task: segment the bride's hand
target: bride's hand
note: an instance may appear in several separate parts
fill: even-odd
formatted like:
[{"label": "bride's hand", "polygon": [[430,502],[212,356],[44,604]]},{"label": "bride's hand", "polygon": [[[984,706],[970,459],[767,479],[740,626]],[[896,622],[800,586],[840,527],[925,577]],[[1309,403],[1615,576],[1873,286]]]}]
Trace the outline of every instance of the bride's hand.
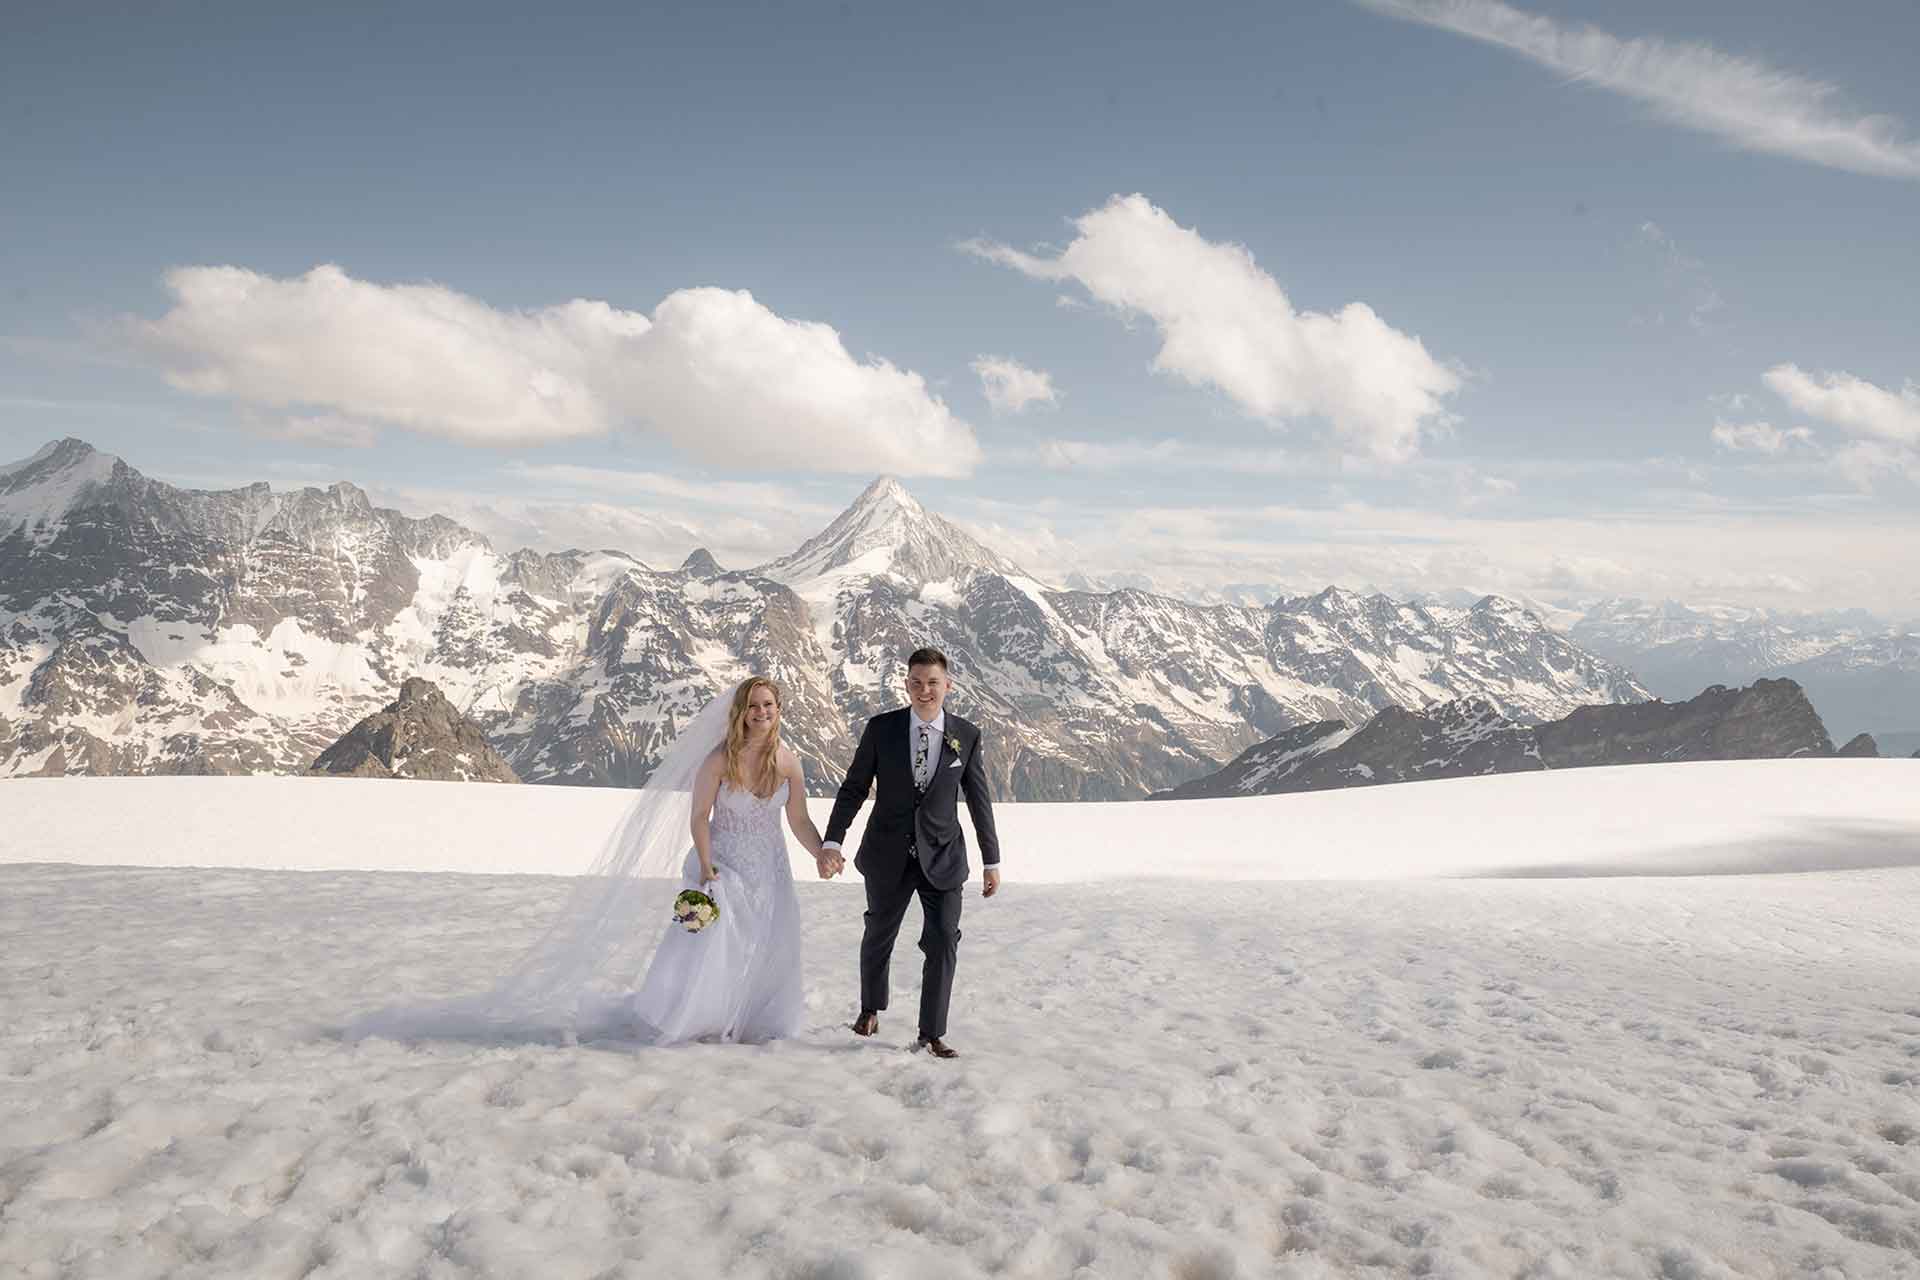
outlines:
[{"label": "bride's hand", "polygon": [[718,880],[717,870],[712,865],[703,865],[701,869],[701,884],[704,885]]}]

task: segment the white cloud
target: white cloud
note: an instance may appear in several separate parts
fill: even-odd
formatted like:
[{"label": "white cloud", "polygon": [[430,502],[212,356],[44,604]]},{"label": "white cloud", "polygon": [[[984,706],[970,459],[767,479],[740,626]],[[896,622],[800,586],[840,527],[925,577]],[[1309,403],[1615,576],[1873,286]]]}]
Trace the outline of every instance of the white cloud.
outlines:
[{"label": "white cloud", "polygon": [[1776,154],[1855,173],[1908,179],[1920,177],[1920,146],[1893,117],[1848,110],[1839,105],[1837,87],[1703,44],[1647,38],[1621,39],[1590,25],[1571,26],[1492,0],[1357,0],[1375,11],[1447,30],[1508,49],[1559,72],[1571,82],[1596,85],[1648,105],[1666,119],[1754,151]]},{"label": "white cloud", "polygon": [[1074,220],[1078,235],[1056,258],[1037,257],[988,240],[965,241],[961,249],[1046,281],[1076,280],[1101,302],[1154,323],[1163,341],[1154,367],[1191,383],[1220,389],[1252,416],[1276,422],[1307,416],[1325,417],[1344,449],[1383,461],[1402,461],[1416,454],[1424,437],[1443,429],[1449,420],[1440,401],[1461,386],[1459,374],[1433,359],[1419,339],[1390,327],[1365,303],[1351,302],[1335,313],[1297,312],[1280,286],[1242,245],[1210,242],[1137,194],[1117,197]]},{"label": "white cloud", "polygon": [[1019,413],[1032,403],[1058,404],[1058,393],[1048,372],[1029,368],[1010,358],[982,355],[973,362],[971,367],[980,377],[984,395],[996,413]]},{"label": "white cloud", "polygon": [[1096,441],[1041,437],[1023,446],[995,451],[993,461],[999,465],[1037,466],[1054,471],[1085,471],[1089,472],[1182,470],[1240,475],[1299,473],[1313,465],[1279,449],[1216,448],[1177,439]]},{"label": "white cloud", "polygon": [[1920,388],[1910,381],[1897,393],[1846,372],[1810,373],[1789,362],[1768,369],[1762,381],[1791,406],[1850,437],[1830,446],[1821,444],[1807,427],[1793,429],[1773,448],[1772,428],[1715,426],[1712,437],[1726,448],[1749,448],[1768,454],[1780,453],[1788,441],[1805,444],[1822,457],[1825,468],[1862,491],[1873,489],[1890,476],[1920,485]]},{"label": "white cloud", "polygon": [[1057,502],[1029,510],[1005,503],[972,523],[994,529],[992,544],[1017,553],[1032,570],[1062,581],[1073,572],[1104,581],[1120,574],[1144,574],[1169,592],[1205,598],[1238,583],[1269,583],[1304,592],[1332,583],[1375,586],[1401,598],[1457,587],[1566,601],[1607,594],[1800,607],[1864,607],[1899,617],[1920,611],[1920,586],[1906,568],[1920,525],[1914,512],[1870,505],[1814,502],[1797,496],[1754,506],[1649,502],[1645,512],[1487,515],[1475,509],[1444,510],[1356,500],[1308,507],[1254,503],[1167,507],[1145,504],[1089,509]]},{"label": "white cloud", "polygon": [[809,520],[793,520],[777,510],[746,512],[720,505],[641,509],[629,502],[567,499],[545,495],[519,496],[414,486],[369,485],[367,490],[375,503],[414,515],[441,514],[483,535],[499,552],[528,548],[549,553],[568,549],[611,550],[625,553],[656,569],[676,568],[694,548],[706,547],[725,568],[746,568],[786,553],[815,530]]},{"label": "white cloud", "polygon": [[245,420],[256,421],[262,433],[274,438],[301,443],[333,445],[357,448],[370,448],[378,441],[378,429],[364,422],[334,414],[290,415],[276,419],[244,415]]},{"label": "white cloud", "polygon": [[1795,444],[1812,444],[1812,432],[1804,427],[1781,429],[1764,422],[1740,423],[1716,422],[1710,434],[1714,443],[1724,449],[1734,452],[1754,452],[1770,455],[1780,454]]},{"label": "white cloud", "polygon": [[1871,440],[1857,440],[1834,451],[1830,460],[1833,469],[1861,490],[1873,489],[1883,477],[1893,475],[1920,485],[1920,451]]},{"label": "white cloud", "polygon": [[878,358],[855,361],[830,325],[783,319],[742,290],[682,289],[664,298],[650,316],[584,298],[533,310],[502,310],[437,284],[385,285],[353,279],[335,265],[322,265],[297,278],[278,279],[233,266],[176,268],[165,277],[175,305],[159,319],[127,321],[137,344],[160,362],[168,381],[179,389],[289,413],[288,431],[310,435],[341,423],[402,429],[479,445],[528,444],[600,436],[622,426],[651,431],[697,458],[750,471],[777,469],[946,476],[968,474],[981,457],[972,429],[929,392],[923,377]]},{"label": "white cloud", "polygon": [[563,464],[540,464],[516,461],[502,468],[505,474],[532,491],[550,492],[557,489],[601,494],[625,499],[642,498],[700,505],[716,505],[731,509],[777,508],[791,515],[799,511],[830,518],[842,508],[798,502],[791,485],[681,477],[654,472]]},{"label": "white cloud", "polygon": [[1766,371],[1763,381],[1796,409],[1852,432],[1903,445],[1920,447],[1920,387],[1909,381],[1899,394],[1842,371],[1812,375],[1791,364],[1780,364]]}]

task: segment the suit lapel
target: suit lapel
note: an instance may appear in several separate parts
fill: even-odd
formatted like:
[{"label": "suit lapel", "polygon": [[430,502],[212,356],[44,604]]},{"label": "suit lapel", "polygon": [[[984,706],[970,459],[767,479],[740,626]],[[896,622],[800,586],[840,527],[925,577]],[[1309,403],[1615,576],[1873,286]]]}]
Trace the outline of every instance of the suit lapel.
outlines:
[{"label": "suit lapel", "polygon": [[945,720],[945,727],[935,747],[935,767],[929,779],[928,790],[932,789],[934,782],[952,770],[952,764],[960,758],[947,744],[948,740],[961,741],[961,726],[956,717],[948,713]]}]

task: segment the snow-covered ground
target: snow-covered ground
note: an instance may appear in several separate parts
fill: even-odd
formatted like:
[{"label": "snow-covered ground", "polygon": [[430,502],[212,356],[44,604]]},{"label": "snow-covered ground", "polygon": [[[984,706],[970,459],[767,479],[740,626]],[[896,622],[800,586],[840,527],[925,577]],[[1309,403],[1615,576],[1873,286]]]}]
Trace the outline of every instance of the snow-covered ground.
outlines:
[{"label": "snow-covered ground", "polygon": [[[1621,874],[1807,870],[1920,864],[1920,762],[1909,760],[1775,760],[1583,769],[1231,800],[997,805],[1008,874],[1026,884],[1150,876],[1214,879],[1382,879],[1483,874]],[[12,779],[0,788],[0,861],[325,870],[572,874],[585,870],[632,797],[621,789],[421,782],[397,787],[388,780],[255,776]],[[812,860],[791,845],[795,873],[812,876]],[[810,800],[816,823],[824,831],[831,800]]]},{"label": "snow-covered ground", "polygon": [[327,1029],[393,994],[446,994],[511,960],[565,897],[563,878],[488,873],[582,868],[624,797],[598,790],[296,779],[94,779],[0,783],[0,1020],[0,1275],[314,1277],[1458,1276],[1920,1277],[1920,762],[1803,761],[1534,774],[1256,800],[1002,808],[1009,881],[1001,898],[968,900],[949,1063],[907,1053],[918,956],[903,939],[894,1009],[874,1042],[849,1034],[861,897],[857,882],[803,883],[809,1025],[792,1042],[635,1052],[612,1046],[341,1043]]}]

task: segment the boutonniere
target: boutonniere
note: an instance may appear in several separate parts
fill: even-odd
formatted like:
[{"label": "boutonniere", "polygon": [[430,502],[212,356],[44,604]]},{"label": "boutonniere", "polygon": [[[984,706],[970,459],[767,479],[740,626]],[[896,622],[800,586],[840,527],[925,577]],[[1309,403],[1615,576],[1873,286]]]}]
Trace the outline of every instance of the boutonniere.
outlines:
[{"label": "boutonniere", "polygon": [[956,736],[949,735],[944,738],[946,744],[956,755],[960,753],[961,749],[961,745]]}]

